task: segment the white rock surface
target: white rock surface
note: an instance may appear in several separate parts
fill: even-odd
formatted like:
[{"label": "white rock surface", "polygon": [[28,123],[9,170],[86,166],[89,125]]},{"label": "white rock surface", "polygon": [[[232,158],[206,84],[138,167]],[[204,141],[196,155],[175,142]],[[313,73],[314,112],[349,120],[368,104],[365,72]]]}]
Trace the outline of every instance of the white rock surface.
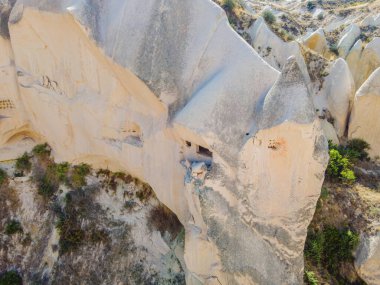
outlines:
[{"label": "white rock surface", "polygon": [[347,56],[350,50],[356,41],[359,37],[361,32],[359,26],[355,24],[351,24],[344,30],[341,36],[341,38],[337,45],[338,49],[339,55],[340,56],[344,58]]},{"label": "white rock surface", "polygon": [[358,273],[363,280],[369,285],[376,285],[380,283],[380,266],[379,268],[380,260],[380,231],[376,235],[368,236],[362,236],[360,242],[358,249],[356,253],[355,263],[355,267]]},{"label": "white rock surface", "polygon": [[338,137],[342,137],[345,132],[351,104],[354,98],[355,92],[355,84],[353,79],[349,68],[345,60],[340,58],[335,61],[330,70],[329,75],[326,79],[325,85],[325,89],[328,109],[330,113],[334,120],[334,126],[336,130]]},{"label": "white rock surface", "polygon": [[380,37],[375,37],[371,42],[366,45],[363,50],[362,43],[359,39],[352,49],[347,57],[347,62],[349,66],[355,82],[356,88],[358,90],[361,86],[373,72],[377,68],[380,66]]},{"label": "white rock surface", "polygon": [[370,156],[373,158],[380,155],[380,126],[379,122],[380,106],[380,69],[378,67],[356,93],[350,120],[349,129],[349,138],[357,138],[362,139],[369,143],[371,148],[369,151]]},{"label": "white rock surface", "polygon": [[325,36],[324,31],[321,27],[304,38],[302,41],[304,45],[322,55],[323,55],[328,49],[327,41]]},{"label": "white rock surface", "polygon": [[274,33],[270,29],[263,18],[260,16],[250,28],[248,32],[252,40],[252,45],[262,58],[274,68],[280,71],[283,67],[287,60],[291,56],[295,56],[295,57],[304,77],[305,80],[309,85],[310,79],[305,62],[298,42],[293,41],[291,42],[285,42]]},{"label": "white rock surface", "polygon": [[[126,171],[151,185],[160,200],[176,213],[186,230],[185,256],[188,284],[212,283],[218,280],[224,284],[302,284],[303,271],[303,244],[319,193],[327,160],[326,144],[304,80],[307,70],[297,43],[288,43],[285,55],[278,38],[265,39],[265,27],[260,28],[256,40],[279,48],[272,60],[280,60],[283,66],[290,55],[297,54],[285,67],[281,77],[271,89],[279,74],[232,30],[223,11],[209,0],[182,1],[132,0],[126,1],[74,0],[19,0],[12,12],[9,25],[12,50],[15,55],[14,66],[17,70],[19,103],[24,105],[27,124],[23,131],[12,125],[17,141],[29,136],[36,141],[47,141],[52,147],[56,158],[74,163],[85,162],[97,167]],[[205,188],[200,189],[192,180],[188,166],[195,162],[203,162],[212,168],[205,176],[205,166],[199,167]],[[2,146],[13,141],[8,132],[0,132]]]},{"label": "white rock surface", "polygon": [[360,26],[365,27],[371,26],[375,26],[375,21],[373,16],[371,15],[369,15],[363,19],[360,24]]}]

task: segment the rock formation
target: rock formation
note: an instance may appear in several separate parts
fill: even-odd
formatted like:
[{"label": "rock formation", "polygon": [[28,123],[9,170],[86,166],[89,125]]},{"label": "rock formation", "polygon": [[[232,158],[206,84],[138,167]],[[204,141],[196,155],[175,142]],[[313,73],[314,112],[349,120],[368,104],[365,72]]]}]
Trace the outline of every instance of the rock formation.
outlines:
[{"label": "rock formation", "polygon": [[338,51],[340,56],[344,58],[347,56],[350,50],[360,35],[360,28],[355,24],[351,24],[344,30],[340,40],[338,44]]},{"label": "rock formation", "polygon": [[322,28],[319,28],[319,29],[313,32],[306,36],[303,40],[303,44],[309,48],[313,50],[322,55],[328,50],[327,41],[324,32]]},{"label": "rock formation", "polygon": [[338,137],[342,137],[345,132],[351,104],[354,98],[355,90],[355,85],[351,73],[347,64],[345,60],[339,57],[334,63],[330,70],[330,75],[326,78],[325,89],[327,101],[327,107],[334,121],[334,126],[336,130]]},{"label": "rock formation", "polygon": [[252,41],[252,45],[262,58],[273,67],[278,70],[281,70],[289,57],[294,55],[295,57],[304,77],[305,81],[309,84],[310,78],[309,73],[308,73],[304,58],[303,58],[300,47],[298,43],[294,41],[290,42],[285,42],[274,33],[270,29],[263,18],[259,17],[251,27],[248,31]]},{"label": "rock formation", "polygon": [[379,267],[380,259],[380,232],[378,232],[377,235],[368,237],[363,237],[360,244],[356,254],[355,265],[360,276],[365,280],[368,285],[376,285],[380,280],[380,271]]},{"label": "rock formation", "polygon": [[359,138],[365,140],[370,144],[371,148],[369,152],[372,157],[378,156],[380,152],[380,139],[379,135],[380,131],[380,126],[378,121],[378,117],[380,108],[380,69],[378,67],[356,93],[349,125],[349,138]]},{"label": "rock formation", "polygon": [[[287,44],[285,56],[273,56],[271,63],[278,69],[285,67],[281,74],[269,65],[232,30],[223,11],[207,0],[183,1],[132,0],[124,1],[18,0],[9,17],[9,29],[1,39],[1,48],[8,51],[1,56],[8,76],[1,83],[1,90],[7,90],[6,106],[13,106],[1,111],[0,131],[1,154],[9,148],[10,156],[16,157],[18,152],[10,147],[28,141],[50,143],[57,161],[85,162],[97,167],[125,171],[151,185],[159,200],[175,213],[185,228],[186,283],[193,284],[219,282],[223,284],[301,284],[303,274],[303,249],[307,226],[312,217],[324,175],[327,148],[304,77],[308,74],[301,55],[285,64],[287,57],[297,52],[297,43]],[[263,40],[268,34],[259,31],[254,41],[266,50],[271,44],[276,51],[278,39]]]},{"label": "rock formation", "polygon": [[355,82],[356,89],[359,89],[363,83],[364,83],[374,70],[380,66],[380,37],[375,37],[371,42],[366,45],[363,50],[361,39],[357,41],[354,46],[351,50],[347,58],[347,62],[349,66]]}]

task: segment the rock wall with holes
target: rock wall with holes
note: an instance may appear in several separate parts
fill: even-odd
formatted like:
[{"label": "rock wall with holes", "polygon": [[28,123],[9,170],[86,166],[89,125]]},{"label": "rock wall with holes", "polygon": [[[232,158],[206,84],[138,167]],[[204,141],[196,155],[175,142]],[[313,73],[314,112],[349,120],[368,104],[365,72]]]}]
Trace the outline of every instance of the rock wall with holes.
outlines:
[{"label": "rock wall with holes", "polygon": [[[0,120],[1,154],[15,146],[28,140],[49,142],[58,161],[85,162],[97,167],[128,172],[151,185],[160,200],[176,214],[185,228],[186,284],[301,284],[303,272],[303,249],[307,226],[312,216],[319,193],[327,160],[327,145],[315,114],[312,100],[300,69],[294,58],[286,62],[282,74],[270,66],[232,30],[223,11],[209,0],[180,1],[176,0],[120,1],[19,0],[10,11],[8,39],[2,39],[10,45],[14,57],[9,57],[15,91],[15,106],[22,105],[22,127]],[[2,131],[5,126],[11,127],[12,133]]]}]

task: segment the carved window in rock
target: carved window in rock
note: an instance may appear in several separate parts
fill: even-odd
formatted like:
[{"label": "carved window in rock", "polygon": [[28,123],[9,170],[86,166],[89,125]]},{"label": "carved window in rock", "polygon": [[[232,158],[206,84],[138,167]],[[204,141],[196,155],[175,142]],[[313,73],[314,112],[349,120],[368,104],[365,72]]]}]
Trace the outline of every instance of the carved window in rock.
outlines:
[{"label": "carved window in rock", "polygon": [[124,142],[138,147],[142,147],[143,143],[142,137],[142,133],[141,129],[139,125],[133,122],[128,122],[123,130],[124,140]]},{"label": "carved window in rock", "polygon": [[199,145],[197,145],[196,148],[197,153],[202,155],[205,156],[212,158],[213,154],[208,148],[203,147]]},{"label": "carved window in rock", "polygon": [[15,109],[15,105],[14,104],[11,100],[7,99],[3,100],[0,100],[0,110],[4,110]]}]

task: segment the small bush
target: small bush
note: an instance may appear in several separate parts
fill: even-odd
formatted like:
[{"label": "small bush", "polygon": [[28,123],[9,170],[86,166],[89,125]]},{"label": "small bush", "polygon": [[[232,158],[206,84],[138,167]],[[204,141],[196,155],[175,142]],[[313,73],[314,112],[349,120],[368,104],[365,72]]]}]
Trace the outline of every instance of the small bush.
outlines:
[{"label": "small bush", "polygon": [[22,285],[22,279],[19,273],[15,270],[10,270],[12,271],[7,271],[3,273],[0,274],[0,285]]},{"label": "small bush", "polygon": [[336,44],[331,44],[329,48],[331,52],[338,56],[339,56],[339,52],[338,48]]},{"label": "small bush", "polygon": [[321,13],[317,15],[319,16],[316,18],[320,21],[322,21],[324,19],[324,15],[325,14]]},{"label": "small bush", "polygon": [[23,231],[23,229],[20,222],[16,220],[11,220],[6,224],[5,229],[5,234],[10,235],[12,235],[18,233],[22,233]]},{"label": "small bush", "polygon": [[50,146],[46,143],[44,144],[40,144],[34,147],[32,151],[33,154],[40,156],[50,156],[51,152],[51,150]]},{"label": "small bush", "polygon": [[359,242],[359,235],[348,229],[340,229],[329,226],[317,231],[309,231],[305,246],[305,254],[312,262],[316,266],[320,266],[324,265],[330,272],[337,272],[341,263],[344,262],[353,260],[352,252],[355,250]]},{"label": "small bush", "polygon": [[314,272],[305,270],[305,279],[304,277],[306,284],[311,285],[318,285],[319,283],[317,278],[316,277]]},{"label": "small bush", "polygon": [[269,10],[265,10],[262,15],[264,19],[267,23],[271,25],[276,22],[276,18],[274,14],[270,11]]},{"label": "small bush", "polygon": [[316,5],[314,2],[310,1],[307,2],[307,7],[308,11],[311,11],[315,9]]},{"label": "small bush", "polygon": [[63,163],[61,163],[54,165],[55,174],[59,182],[67,182],[67,177],[70,167],[69,163],[65,162]]},{"label": "small bush", "polygon": [[26,152],[23,155],[16,160],[16,164],[15,166],[17,171],[19,171],[23,173],[25,171],[30,171],[32,164],[31,166],[30,157]]},{"label": "small bush", "polygon": [[182,225],[179,221],[177,217],[170,209],[163,205],[161,205],[151,209],[148,220],[148,225],[151,230],[155,229],[159,231],[163,237],[166,231],[170,234],[172,240],[175,239],[182,229]]},{"label": "small bush", "polygon": [[0,186],[4,184],[6,182],[7,178],[7,174],[4,170],[0,168]]},{"label": "small bush", "polygon": [[222,3],[222,7],[227,10],[231,11],[237,7],[237,1],[235,0],[223,0]]},{"label": "small bush", "polygon": [[141,189],[139,189],[136,193],[136,197],[142,202],[146,202],[153,195],[153,191],[149,185],[145,184],[143,184]]},{"label": "small bush", "polygon": [[370,145],[366,142],[364,140],[358,139],[353,139],[348,141],[346,145],[345,150],[347,150],[347,154],[350,158],[354,159],[365,160],[369,160],[369,155],[367,151],[368,150],[370,149]]},{"label": "small bush", "polygon": [[329,152],[330,158],[326,172],[329,177],[332,178],[337,178],[344,182],[350,183],[355,181],[355,176],[351,168],[352,168],[352,164],[350,162],[348,158],[342,156],[338,150],[334,149],[330,149]]},{"label": "small bush", "polygon": [[86,176],[90,173],[91,169],[89,165],[82,163],[84,164],[77,165],[73,167],[72,172],[70,178],[71,185],[75,188],[79,188],[85,186],[86,186]]}]

